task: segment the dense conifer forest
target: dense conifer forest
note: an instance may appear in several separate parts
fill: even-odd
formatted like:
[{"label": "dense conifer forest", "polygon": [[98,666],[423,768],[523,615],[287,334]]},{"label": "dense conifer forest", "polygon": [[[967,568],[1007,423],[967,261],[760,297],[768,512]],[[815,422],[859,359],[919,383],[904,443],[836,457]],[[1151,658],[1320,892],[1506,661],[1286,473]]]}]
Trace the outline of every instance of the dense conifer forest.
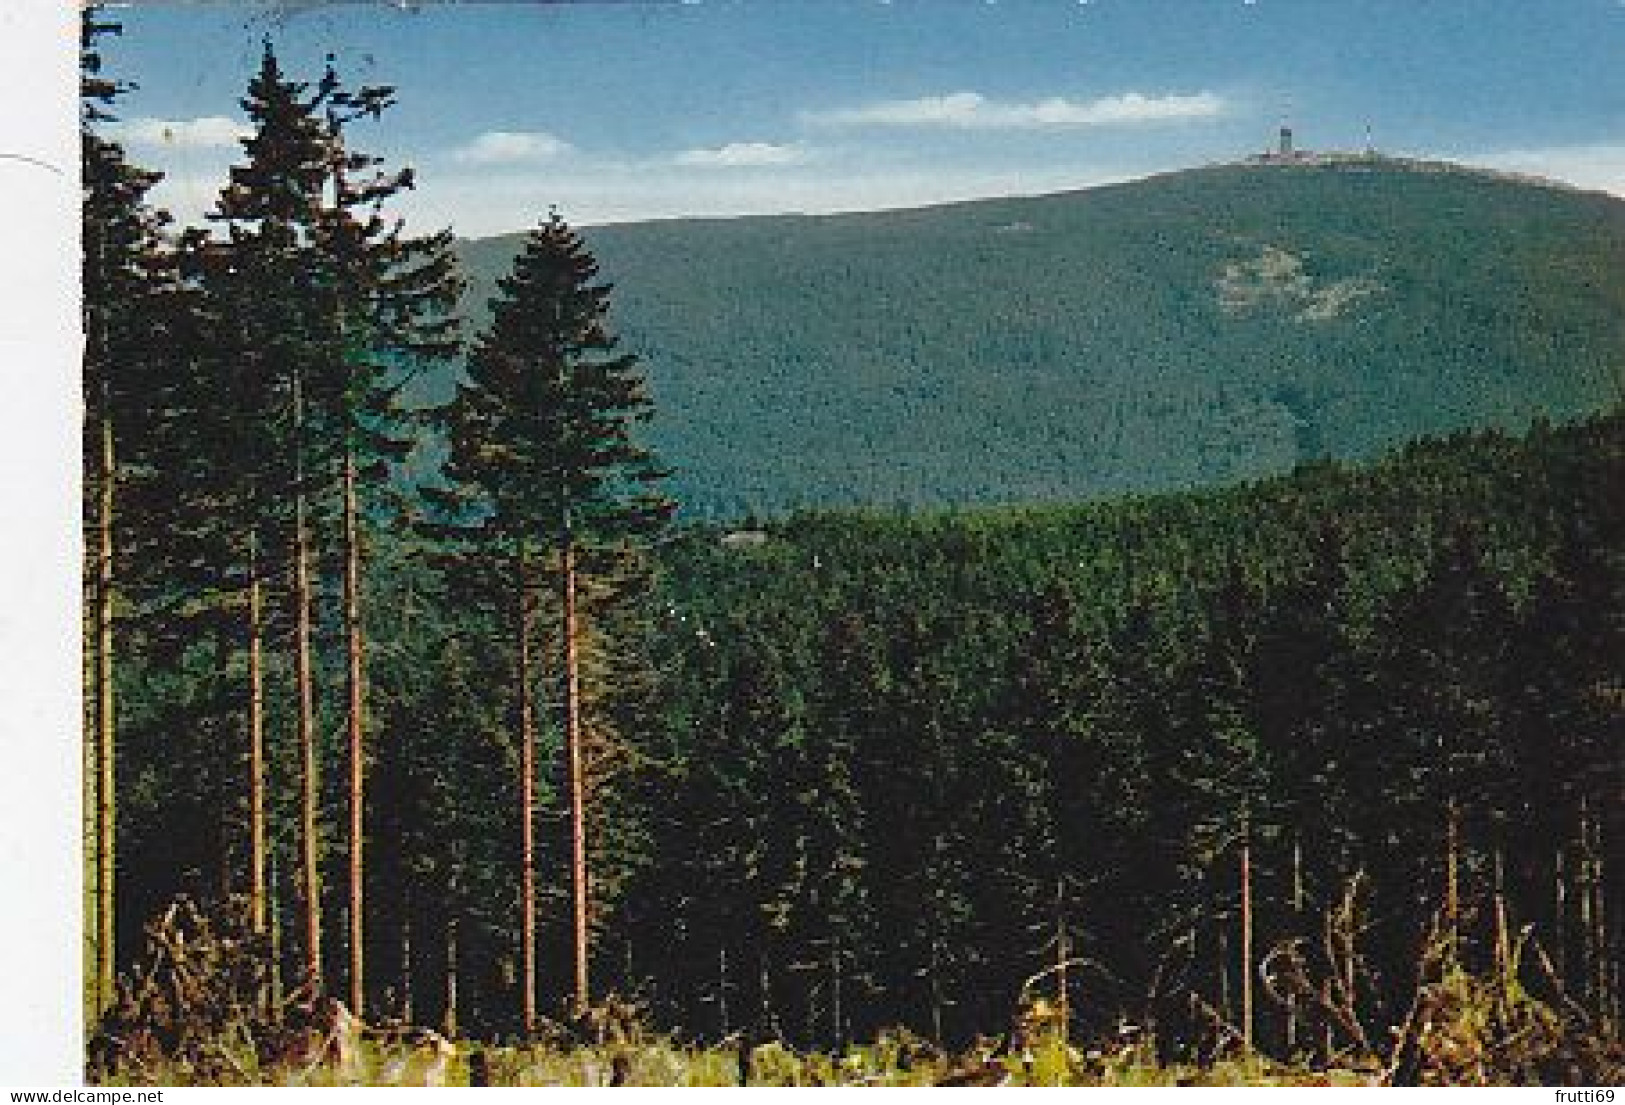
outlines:
[{"label": "dense conifer forest", "polygon": [[[1250,840],[1258,947],[1317,934],[1323,912],[1359,873],[1375,1001],[1404,995],[1421,938],[1453,879],[1464,954],[1489,955],[1496,924],[1533,925],[1548,954],[1568,964],[1576,994],[1612,1000],[1621,902],[1595,877],[1619,826],[1624,422],[1615,416],[1520,439],[1486,433],[1421,445],[1367,470],[1322,466],[1245,489],[1076,507],[914,516],[811,514],[772,524],[754,546],[725,531],[689,530],[663,548],[645,614],[616,633],[639,669],[594,716],[620,746],[595,803],[595,928],[605,988],[647,996],[663,1022],[717,1037],[766,1017],[796,1041],[828,1044],[896,1023],[962,1040],[1003,1020],[1022,982],[1049,962],[1058,932],[1102,971],[1076,981],[1080,1018],[1138,1014],[1160,965],[1169,994],[1192,990],[1234,1016],[1240,989],[1237,879]],[[437,1022],[446,1018],[447,962],[458,964],[456,1023],[479,1033],[517,1029],[518,855],[510,618],[459,595],[461,576],[415,542],[377,553],[374,687],[380,746],[368,806],[377,993]],[[127,937],[177,892],[208,900],[241,888],[246,843],[240,649],[214,634],[162,651],[156,621],[133,638],[122,730],[131,777],[120,847]],[[541,992],[569,991],[568,810],[561,779],[542,768],[537,866]],[[294,749],[272,737],[271,778],[295,779]],[[556,763],[560,735],[541,723],[542,762]],[[1261,1032],[1283,1032],[1282,1012],[1260,1002]],[[286,835],[272,849],[278,871],[297,866]],[[336,821],[344,801],[335,780],[320,805]],[[282,786],[272,804],[291,826],[293,795]]]},{"label": "dense conifer forest", "polygon": [[[270,41],[241,103],[254,129],[206,227],[177,229],[144,198],[154,180],[100,133],[121,87],[101,72],[102,14],[85,22],[86,1006],[101,1076],[161,1055],[223,1078],[187,1017],[246,1034],[336,997],[367,1022],[418,1025],[486,1044],[586,1031],[609,1015],[691,1042],[755,1044],[832,1053],[884,1038],[961,1052],[981,1038],[1131,1041],[1168,1065],[1259,1055],[1323,1066],[1381,1060],[1389,1080],[1417,1080],[1444,1052],[1427,1033],[1494,978],[1495,1029],[1524,1049],[1505,1078],[1552,1079],[1618,1059],[1625,896],[1615,867],[1625,829],[1625,415],[1613,412],[1419,439],[1376,460],[1305,462],[1268,479],[1074,502],[944,509],[930,502],[674,523],[673,478],[644,443],[655,408],[640,355],[616,339],[612,290],[586,237],[551,213],[471,320],[450,233],[411,234],[389,211],[413,177],[365,152],[394,92],[285,72]],[[1607,329],[1530,353],[1543,372],[1558,349],[1589,349],[1573,380],[1602,373]],[[1485,409],[1524,410],[1528,397],[1496,370],[1475,383]],[[203,1002],[177,932],[222,952]],[[1517,225],[1507,184],[1474,182],[1501,220]],[[1476,350],[1452,344],[1449,373],[1471,373]],[[1394,218],[1433,227],[1436,212],[1397,205]]]}]

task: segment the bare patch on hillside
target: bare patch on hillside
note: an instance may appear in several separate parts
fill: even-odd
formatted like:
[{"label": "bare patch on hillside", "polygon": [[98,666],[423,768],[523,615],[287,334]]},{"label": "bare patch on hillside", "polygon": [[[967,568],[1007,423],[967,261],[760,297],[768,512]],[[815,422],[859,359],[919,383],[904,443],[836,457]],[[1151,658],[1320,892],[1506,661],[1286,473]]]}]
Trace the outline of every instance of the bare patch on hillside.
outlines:
[{"label": "bare patch on hillside", "polygon": [[1385,290],[1379,282],[1366,276],[1318,283],[1307,271],[1302,256],[1273,245],[1264,245],[1256,258],[1226,263],[1214,284],[1221,309],[1233,315],[1268,309],[1283,311],[1304,322],[1328,321],[1346,315],[1358,302]]}]

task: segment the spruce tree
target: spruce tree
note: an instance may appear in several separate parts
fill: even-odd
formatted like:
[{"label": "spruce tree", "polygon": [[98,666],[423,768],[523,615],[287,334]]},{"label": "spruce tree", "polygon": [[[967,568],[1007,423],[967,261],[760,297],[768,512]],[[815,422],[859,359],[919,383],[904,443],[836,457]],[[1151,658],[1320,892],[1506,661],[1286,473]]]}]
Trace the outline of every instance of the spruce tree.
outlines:
[{"label": "spruce tree", "polygon": [[128,86],[105,75],[97,40],[121,30],[92,5],[81,15],[80,102],[83,216],[84,436],[84,487],[86,492],[87,706],[87,806],[95,810],[90,828],[92,903],[91,1008],[98,1013],[112,1001],[116,955],[115,899],[117,779],[116,763],[115,634],[129,557],[119,544],[133,528],[119,513],[121,495],[147,471],[152,421],[164,408],[153,383],[161,368],[166,329],[172,324],[176,283],[173,252],[163,238],[168,216],[152,207],[146,197],[161,175],[131,165],[122,147],[99,129],[112,120],[111,105]]},{"label": "spruce tree", "polygon": [[[236,412],[253,411],[283,435],[274,456],[248,454],[236,465],[250,570],[248,610],[258,624],[261,534],[269,519],[282,515],[291,535],[301,779],[301,879],[305,908],[306,971],[317,982],[321,972],[319,777],[316,716],[315,573],[323,543],[312,527],[319,518],[335,516],[342,533],[342,615],[345,641],[348,876],[347,976],[352,1006],[365,1007],[364,780],[367,761],[363,611],[363,532],[382,507],[393,468],[411,449],[412,425],[398,398],[399,389],[421,366],[448,360],[458,350],[458,322],[453,312],[461,287],[447,232],[413,237],[388,205],[414,182],[411,170],[384,171],[380,159],[354,149],[348,130],[361,121],[378,118],[394,102],[390,88],[347,88],[331,65],[314,85],[286,78],[269,41],[243,106],[256,129],[213,217],[226,225],[229,239],[208,254],[210,282],[233,361],[222,369],[235,383]],[[279,504],[292,502],[291,519]]]},{"label": "spruce tree", "polygon": [[597,263],[578,234],[555,212],[529,235],[510,275],[501,280],[490,326],[478,341],[457,397],[446,414],[451,450],[446,474],[480,503],[482,544],[510,565],[522,768],[521,791],[524,893],[525,1028],[534,1028],[534,752],[533,658],[530,653],[537,577],[550,566],[556,581],[566,769],[571,825],[572,950],[573,1002],[579,1010],[590,1001],[586,755],[582,711],[578,592],[584,552],[630,546],[649,539],[669,517],[673,506],[657,489],[662,474],[634,432],[653,412],[635,355],[621,352],[608,324],[611,287],[599,281]]},{"label": "spruce tree", "polygon": [[325,323],[331,328],[331,354],[338,362],[331,405],[319,422],[325,454],[337,455],[344,552],[343,603],[347,695],[348,919],[347,947],[351,1004],[359,1012],[365,1004],[365,775],[368,756],[363,591],[363,539],[367,515],[362,495],[368,486],[387,493],[393,465],[407,458],[413,442],[411,421],[397,398],[402,385],[423,366],[448,362],[459,350],[460,323],[454,311],[463,287],[447,230],[421,237],[407,234],[402,220],[389,214],[388,204],[415,184],[411,169],[385,171],[380,158],[356,150],[346,130],[361,120],[377,119],[393,102],[393,90],[384,86],[347,90],[330,64],[322,80],[331,197],[322,207],[316,238]]},{"label": "spruce tree", "polygon": [[[326,359],[332,338],[322,325],[324,306],[314,274],[322,271],[315,250],[331,153],[321,111],[332,91],[287,78],[267,39],[259,68],[241,104],[255,132],[243,141],[246,162],[234,167],[210,219],[222,224],[227,237],[207,251],[206,277],[215,310],[236,339],[229,383],[238,413],[255,412],[262,416],[258,434],[275,434],[269,445],[276,459],[262,473],[242,472],[244,551],[261,549],[257,531],[274,518],[274,539],[287,541],[293,607],[297,737],[300,783],[299,877],[304,981],[319,989],[323,978],[320,871],[321,859],[315,671],[315,538],[312,531],[320,436],[316,418],[340,390],[334,365]],[[259,578],[257,557],[248,576],[251,592]]]},{"label": "spruce tree", "polygon": [[1438,886],[1445,926],[1454,952],[1463,916],[1467,890],[1462,883],[1473,853],[1467,839],[1470,812],[1487,804],[1479,796],[1495,796],[1509,760],[1504,694],[1510,684],[1506,664],[1513,626],[1509,602],[1482,555],[1477,535],[1458,522],[1440,539],[1420,580],[1396,597],[1387,613],[1383,658],[1399,755],[1391,766],[1408,775],[1418,801],[1416,839],[1442,839]]}]

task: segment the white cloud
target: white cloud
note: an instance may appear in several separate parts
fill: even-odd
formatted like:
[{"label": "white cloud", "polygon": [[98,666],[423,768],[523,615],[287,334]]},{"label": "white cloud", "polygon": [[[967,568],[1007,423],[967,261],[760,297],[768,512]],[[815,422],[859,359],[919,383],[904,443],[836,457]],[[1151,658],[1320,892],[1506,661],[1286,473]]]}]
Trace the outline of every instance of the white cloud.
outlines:
[{"label": "white cloud", "polygon": [[143,117],[113,123],[107,128],[114,138],[131,145],[185,149],[237,149],[239,139],[249,136],[251,130],[244,123],[222,116],[210,116],[191,119],[177,120]]},{"label": "white cloud", "polygon": [[1158,122],[1211,118],[1223,114],[1228,106],[1222,97],[1212,92],[1153,96],[1132,92],[1080,102],[1058,97],[1029,102],[1001,102],[968,90],[939,96],[877,102],[857,108],[810,114],[807,121],[828,126],[853,127],[936,127],[973,130],[1070,128],[1135,125]]},{"label": "white cloud", "polygon": [[762,142],[734,142],[719,147],[691,149],[677,154],[674,159],[677,164],[688,166],[727,168],[780,166],[804,163],[808,158],[807,150],[799,144],[777,144]]},{"label": "white cloud", "polygon": [[542,132],[490,131],[477,136],[474,140],[452,152],[455,159],[464,163],[482,165],[508,165],[529,164],[553,158],[569,151],[571,147],[568,143],[552,135]]},{"label": "white cloud", "polygon": [[1619,196],[1625,196],[1625,144],[1596,143],[1592,144],[1505,150],[1463,155],[1462,161],[1506,172],[1527,174],[1590,189],[1606,191]]},{"label": "white cloud", "polygon": [[426,230],[450,224],[460,236],[479,236],[523,230],[553,205],[576,226],[675,218],[709,218],[792,213],[812,214],[902,208],[980,198],[1038,194],[1134,178],[1146,170],[1102,164],[1032,168],[942,166],[889,169],[863,165],[830,168],[819,162],[820,167],[800,166],[769,174],[744,172],[656,172],[646,163],[627,163],[611,167],[571,165],[547,176],[473,174],[438,178],[435,187],[416,190],[401,203],[410,226]]}]

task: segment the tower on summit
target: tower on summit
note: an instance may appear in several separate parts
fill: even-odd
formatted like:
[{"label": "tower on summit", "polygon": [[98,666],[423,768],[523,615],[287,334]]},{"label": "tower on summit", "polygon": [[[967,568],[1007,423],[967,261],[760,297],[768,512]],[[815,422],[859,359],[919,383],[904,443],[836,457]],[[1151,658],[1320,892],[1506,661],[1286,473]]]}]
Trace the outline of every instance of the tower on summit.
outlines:
[{"label": "tower on summit", "polygon": [[1246,159],[1250,164],[1289,166],[1314,166],[1349,157],[1354,155],[1341,155],[1334,152],[1320,152],[1302,148],[1297,144],[1296,135],[1289,116],[1283,113],[1274,143]]},{"label": "tower on summit", "polygon": [[1296,135],[1288,115],[1283,114],[1276,136],[1276,141],[1259,152],[1245,158],[1246,163],[1256,165],[1311,167],[1333,165],[1366,165],[1383,159],[1375,145],[1372,126],[1368,123],[1365,128],[1365,145],[1363,150],[1317,150],[1301,148],[1296,141]]}]

